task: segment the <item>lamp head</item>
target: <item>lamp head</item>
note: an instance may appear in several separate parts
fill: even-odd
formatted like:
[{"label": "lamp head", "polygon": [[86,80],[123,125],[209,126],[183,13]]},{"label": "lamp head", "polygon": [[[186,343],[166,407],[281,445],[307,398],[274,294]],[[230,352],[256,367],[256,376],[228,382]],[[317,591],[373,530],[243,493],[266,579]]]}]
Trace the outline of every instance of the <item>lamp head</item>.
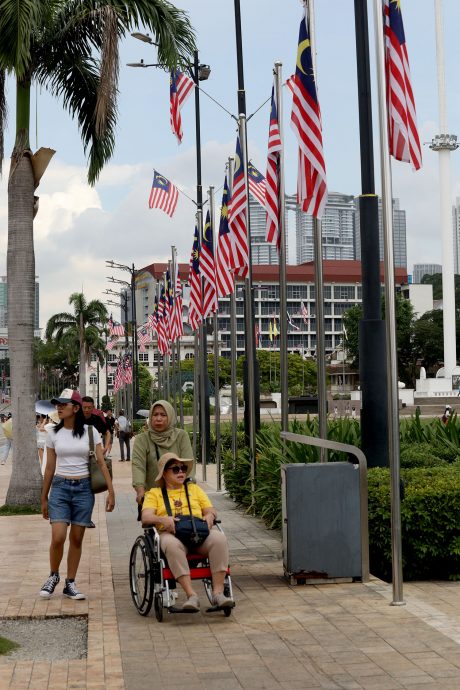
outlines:
[{"label": "lamp head", "polygon": [[204,81],[208,79],[210,75],[211,71],[210,65],[200,64],[198,70],[198,80],[200,81]]}]

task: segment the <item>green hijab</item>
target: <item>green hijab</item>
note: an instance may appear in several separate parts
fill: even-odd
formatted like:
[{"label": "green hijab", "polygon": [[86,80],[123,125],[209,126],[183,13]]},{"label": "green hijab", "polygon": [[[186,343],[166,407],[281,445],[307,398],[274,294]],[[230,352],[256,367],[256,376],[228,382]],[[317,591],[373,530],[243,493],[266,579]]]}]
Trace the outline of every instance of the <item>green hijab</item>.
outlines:
[{"label": "green hijab", "polygon": [[[151,407],[149,415],[149,437],[152,442],[164,448],[171,448],[179,435],[180,429],[176,428],[177,418],[173,407],[167,400],[157,400]],[[167,429],[161,433],[154,430],[151,425],[151,420],[154,409],[158,406],[163,407],[167,415],[168,425]]]}]

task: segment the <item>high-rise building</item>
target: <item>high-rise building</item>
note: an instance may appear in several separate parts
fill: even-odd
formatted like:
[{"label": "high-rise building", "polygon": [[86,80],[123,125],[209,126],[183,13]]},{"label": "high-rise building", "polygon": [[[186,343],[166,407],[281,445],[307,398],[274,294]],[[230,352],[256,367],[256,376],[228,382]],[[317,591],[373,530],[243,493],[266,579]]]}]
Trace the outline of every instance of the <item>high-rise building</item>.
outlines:
[{"label": "high-rise building", "polygon": [[[396,197],[393,201],[393,240],[394,266],[403,268],[407,267],[407,249],[406,226],[406,214],[405,210],[400,209],[400,201]],[[356,260],[361,260],[361,246],[360,227],[359,204],[358,197],[355,200],[355,237],[356,247],[355,256]],[[382,208],[381,199],[378,199],[378,206],[379,240],[380,261],[384,261],[383,223],[382,220]]]},{"label": "high-rise building", "polygon": [[[8,314],[7,291],[7,276],[0,276],[0,328],[7,328]],[[35,301],[34,324],[34,329],[35,331],[39,330],[39,283],[35,281]]]},{"label": "high-rise building", "polygon": [[422,279],[424,275],[433,275],[438,273],[442,273],[442,266],[439,264],[414,264],[413,271],[413,277],[412,282],[416,284],[420,284]]},{"label": "high-rise building", "polygon": [[[355,209],[353,196],[335,192],[329,192],[328,199],[324,212],[322,222],[323,252],[323,258],[333,260],[353,260],[355,256],[354,229],[354,221]],[[302,212],[296,206],[296,263],[300,264],[314,260],[313,221],[313,217]]]},{"label": "high-rise building", "polygon": [[[250,195],[249,200],[251,241],[252,263],[256,265],[264,264],[265,265],[277,265],[279,262],[278,251],[275,244],[270,244],[266,242],[266,213],[265,208]],[[286,227],[286,256],[288,256],[288,235]],[[286,226],[288,223],[288,218],[286,213]]]}]

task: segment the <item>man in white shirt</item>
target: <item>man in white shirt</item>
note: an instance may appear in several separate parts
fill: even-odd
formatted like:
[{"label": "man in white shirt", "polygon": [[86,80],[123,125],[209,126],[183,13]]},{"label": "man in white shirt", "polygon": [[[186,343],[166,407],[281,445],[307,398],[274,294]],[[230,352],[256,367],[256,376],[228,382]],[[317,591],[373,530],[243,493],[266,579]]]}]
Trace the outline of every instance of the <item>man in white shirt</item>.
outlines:
[{"label": "man in white shirt", "polygon": [[125,461],[125,445],[126,447],[126,460],[130,462],[130,448],[131,428],[131,424],[124,414],[124,410],[120,410],[118,417],[115,423],[115,427],[118,435],[119,440],[120,450],[121,462]]}]

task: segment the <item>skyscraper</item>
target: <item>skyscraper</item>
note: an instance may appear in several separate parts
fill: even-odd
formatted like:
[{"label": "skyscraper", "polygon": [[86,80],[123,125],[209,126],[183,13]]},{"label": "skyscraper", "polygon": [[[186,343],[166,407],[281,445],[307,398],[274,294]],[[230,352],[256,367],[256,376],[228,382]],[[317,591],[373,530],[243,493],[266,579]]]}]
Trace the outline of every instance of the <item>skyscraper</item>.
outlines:
[{"label": "skyscraper", "polygon": [[[8,324],[7,284],[7,276],[0,276],[0,328],[7,328]],[[39,283],[35,281],[35,302],[34,325],[34,329],[35,331],[39,330]]]},{"label": "skyscraper", "polygon": [[[354,220],[355,212],[353,196],[335,192],[329,192],[327,201],[322,220],[323,252],[323,259],[340,260],[353,260],[355,256],[354,231]],[[313,225],[313,217],[301,212],[299,208],[294,207],[296,211],[296,263],[299,264],[314,260]]]},{"label": "skyscraper", "polygon": [[[406,268],[407,264],[407,249],[406,226],[406,214],[405,210],[400,209],[400,201],[396,197],[393,201],[393,239],[394,261],[394,266]],[[356,247],[355,256],[356,260],[361,260],[361,248],[360,225],[359,208],[358,197],[355,200],[355,237]],[[379,198],[378,203],[380,260],[383,261],[384,257],[382,211],[381,199]]]},{"label": "skyscraper", "polygon": [[[270,264],[274,265],[279,263],[277,247],[275,245],[269,244],[265,241],[266,231],[266,211],[250,194],[249,199],[250,225],[251,238],[252,264]],[[287,244],[288,234],[286,231],[286,254],[288,257],[288,248]],[[286,213],[286,224],[288,217]]]},{"label": "skyscraper", "polygon": [[419,284],[424,275],[433,275],[438,273],[442,273],[442,266],[439,264],[414,264],[413,271],[413,283]]}]

